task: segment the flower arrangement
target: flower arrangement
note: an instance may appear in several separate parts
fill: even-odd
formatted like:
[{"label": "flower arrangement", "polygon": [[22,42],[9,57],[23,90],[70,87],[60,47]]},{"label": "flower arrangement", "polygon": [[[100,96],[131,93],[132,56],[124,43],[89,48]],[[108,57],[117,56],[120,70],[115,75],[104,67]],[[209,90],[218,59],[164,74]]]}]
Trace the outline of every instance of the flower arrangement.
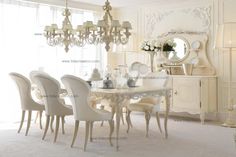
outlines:
[{"label": "flower arrangement", "polygon": [[141,46],[141,50],[145,51],[149,51],[150,52],[151,51],[156,53],[157,52],[161,50],[161,43],[160,42],[156,40],[151,40],[153,41],[144,41]]},{"label": "flower arrangement", "polygon": [[144,41],[141,46],[141,50],[146,51],[148,54],[149,52],[151,65],[151,69],[152,73],[154,71],[153,67],[153,63],[154,57],[157,53],[157,52],[161,51],[162,47],[160,42],[156,40],[151,40],[153,41]]},{"label": "flower arrangement", "polygon": [[176,42],[175,44],[174,40],[169,40],[163,43],[159,42],[161,41],[155,40],[150,40],[148,41],[144,41],[141,46],[141,50],[145,51],[145,52],[149,53],[150,56],[151,68],[152,73],[154,69],[153,68],[153,63],[154,57],[157,53],[158,52],[162,51],[167,53],[167,57],[169,54],[169,52],[174,51],[175,51],[174,49],[176,46]]}]

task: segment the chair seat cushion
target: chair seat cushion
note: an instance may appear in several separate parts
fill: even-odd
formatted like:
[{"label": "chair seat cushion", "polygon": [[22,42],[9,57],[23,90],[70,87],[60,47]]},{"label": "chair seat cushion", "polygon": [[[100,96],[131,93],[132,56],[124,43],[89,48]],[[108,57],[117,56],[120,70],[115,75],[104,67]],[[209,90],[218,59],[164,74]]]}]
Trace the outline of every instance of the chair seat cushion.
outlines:
[{"label": "chair seat cushion", "polygon": [[142,98],[139,102],[140,103],[146,103],[156,105],[156,104],[160,104],[160,100],[162,100],[158,97],[146,97]]},{"label": "chair seat cushion", "polygon": [[148,103],[144,103],[138,102],[140,103],[132,103],[127,105],[127,108],[131,111],[135,111],[144,112],[148,111],[151,112],[154,106],[153,104]]}]

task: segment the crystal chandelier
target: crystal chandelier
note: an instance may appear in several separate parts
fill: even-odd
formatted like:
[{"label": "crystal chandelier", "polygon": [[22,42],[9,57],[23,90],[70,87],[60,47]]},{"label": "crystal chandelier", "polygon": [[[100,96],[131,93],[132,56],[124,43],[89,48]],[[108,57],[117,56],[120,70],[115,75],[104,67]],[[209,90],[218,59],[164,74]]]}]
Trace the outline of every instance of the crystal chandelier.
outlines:
[{"label": "crystal chandelier", "polygon": [[68,0],[66,0],[66,7],[62,15],[65,16],[65,17],[62,24],[62,28],[60,30],[57,25],[58,24],[51,24],[51,26],[45,26],[45,32],[44,34],[47,40],[48,45],[53,46],[61,45],[65,47],[65,51],[68,52],[69,50],[69,46],[77,46],[81,47],[85,45],[86,43],[88,44],[92,44],[105,43],[105,47],[106,51],[109,51],[110,47],[110,43],[119,44],[127,44],[129,37],[132,34],[128,31],[132,28],[130,22],[126,21],[124,21],[121,26],[118,20],[113,20],[112,16],[111,16],[110,12],[112,8],[109,1],[108,0],[106,1],[104,6],[103,7],[104,12],[105,10],[105,15],[103,16],[103,20],[99,20],[97,24],[98,25],[94,25],[92,21],[87,21],[82,24],[84,25],[79,25],[78,24],[77,29],[73,29],[72,25],[69,19],[71,15],[71,14],[68,8]]},{"label": "crystal chandelier", "polygon": [[84,26],[85,28],[85,33],[88,37],[90,35],[91,37],[89,41],[94,44],[101,43],[105,43],[105,47],[106,51],[109,51],[110,47],[110,43],[119,44],[123,44],[123,45],[128,43],[129,38],[131,34],[129,31],[132,27],[129,21],[124,21],[121,26],[118,20],[113,20],[113,18],[110,12],[112,9],[112,8],[109,1],[107,0],[105,3],[104,7],[103,5],[103,10],[105,11],[105,15],[103,16],[103,20],[99,20],[97,24],[97,26],[92,23],[92,21],[89,21],[85,22]]},{"label": "crystal chandelier", "polygon": [[70,10],[68,8],[68,1],[66,0],[66,7],[63,13],[61,14],[65,17],[62,24],[62,28],[60,30],[57,25],[58,24],[51,24],[51,26],[45,26],[44,32],[45,30],[44,36],[46,37],[48,45],[53,46],[55,46],[60,45],[65,47],[65,51],[68,52],[69,50],[69,46],[73,46],[75,45],[81,47],[84,45],[84,37],[81,31],[80,31],[73,29],[72,25],[69,18],[70,18],[71,14]]}]

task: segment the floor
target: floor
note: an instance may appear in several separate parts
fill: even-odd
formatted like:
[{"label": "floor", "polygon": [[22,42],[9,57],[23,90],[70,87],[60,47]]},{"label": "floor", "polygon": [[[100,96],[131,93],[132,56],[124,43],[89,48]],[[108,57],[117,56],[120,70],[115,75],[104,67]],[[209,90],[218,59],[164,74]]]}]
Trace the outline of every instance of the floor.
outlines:
[{"label": "floor", "polygon": [[[169,121],[169,138],[165,140],[164,135],[160,134],[154,117],[151,118],[149,139],[145,137],[145,121],[143,115],[132,115],[132,120],[134,127],[131,129],[129,134],[126,133],[126,125],[121,125],[120,138],[120,149],[117,153],[114,147],[110,147],[107,137],[109,130],[109,124],[105,122],[102,128],[99,123],[95,123],[94,130],[94,142],[89,142],[87,146],[87,150],[85,153],[82,148],[84,140],[84,123],[82,123],[79,131],[79,135],[75,143],[75,148],[70,148],[74,124],[73,117],[67,117],[65,126],[66,130],[66,135],[59,134],[57,143],[53,143],[53,135],[50,131],[45,141],[41,140],[42,134],[42,130],[40,130],[38,124],[32,123],[28,137],[24,136],[25,130],[24,125],[21,134],[16,134],[19,123],[9,124],[0,124],[0,157],[68,157],[66,156],[75,157],[131,157],[180,157],[236,157],[236,147],[234,141],[234,136],[235,130],[230,128],[225,128],[213,123],[208,122],[204,125],[201,125],[199,121],[175,119],[171,118]],[[116,143],[114,139],[112,143]]]}]

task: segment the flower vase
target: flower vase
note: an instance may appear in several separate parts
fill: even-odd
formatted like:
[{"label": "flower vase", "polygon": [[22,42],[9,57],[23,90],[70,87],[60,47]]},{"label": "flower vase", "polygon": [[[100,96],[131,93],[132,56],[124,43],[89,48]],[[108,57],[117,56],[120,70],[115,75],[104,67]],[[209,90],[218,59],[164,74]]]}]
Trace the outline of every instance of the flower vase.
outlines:
[{"label": "flower vase", "polygon": [[150,64],[151,68],[151,72],[154,72],[154,66],[153,68],[154,60],[155,53],[151,52],[149,52],[150,56],[150,62],[151,66]]}]

